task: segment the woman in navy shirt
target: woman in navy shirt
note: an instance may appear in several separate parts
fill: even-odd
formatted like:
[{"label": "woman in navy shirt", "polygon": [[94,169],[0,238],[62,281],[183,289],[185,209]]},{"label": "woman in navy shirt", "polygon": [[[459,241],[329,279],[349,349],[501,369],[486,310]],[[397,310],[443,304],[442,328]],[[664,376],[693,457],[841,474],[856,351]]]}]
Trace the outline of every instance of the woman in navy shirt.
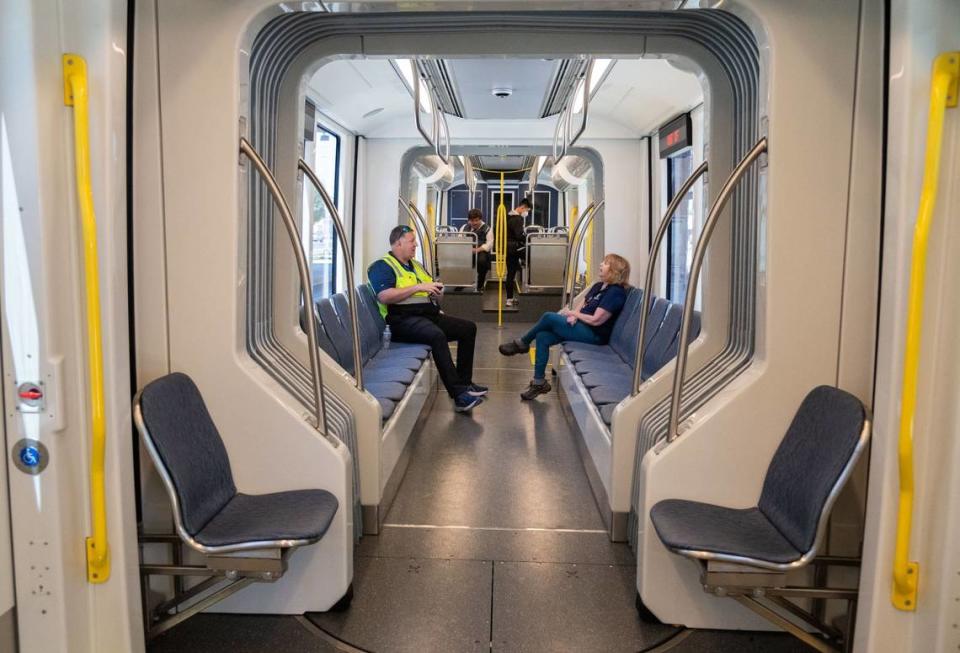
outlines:
[{"label": "woman in navy shirt", "polygon": [[600,345],[605,344],[609,339],[616,316],[622,309],[626,299],[630,268],[629,264],[621,255],[607,254],[600,265],[599,280],[588,290],[581,303],[571,310],[564,308],[558,313],[554,312],[545,313],[531,330],[516,340],[500,345],[499,350],[501,354],[509,356],[529,352],[531,343],[536,342],[536,350],[534,376],[528,388],[520,396],[526,401],[551,390],[551,385],[546,381],[545,374],[551,346],[564,341],[574,341]]}]

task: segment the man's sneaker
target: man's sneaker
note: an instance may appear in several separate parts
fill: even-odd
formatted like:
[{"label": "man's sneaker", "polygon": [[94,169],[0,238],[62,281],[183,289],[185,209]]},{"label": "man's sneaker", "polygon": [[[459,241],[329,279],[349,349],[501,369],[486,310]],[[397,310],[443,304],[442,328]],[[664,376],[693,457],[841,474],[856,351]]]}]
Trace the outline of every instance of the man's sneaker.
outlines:
[{"label": "man's sneaker", "polygon": [[489,388],[478,384],[470,384],[466,392],[472,396],[477,397],[483,397],[488,394]]},{"label": "man's sneaker", "polygon": [[502,355],[509,356],[529,352],[531,345],[524,343],[520,338],[512,341],[502,344],[498,347],[499,351]]},{"label": "man's sneaker", "polygon": [[538,383],[531,381],[527,389],[520,395],[523,400],[531,400],[540,395],[548,393],[553,387],[544,379],[542,382]]},{"label": "man's sneaker", "polygon": [[481,397],[471,395],[468,390],[455,397],[455,412],[468,412],[483,402],[483,398]]},{"label": "man's sneaker", "polygon": [[518,300],[514,298],[509,298],[505,300],[505,306],[508,307],[514,307],[518,306]]}]

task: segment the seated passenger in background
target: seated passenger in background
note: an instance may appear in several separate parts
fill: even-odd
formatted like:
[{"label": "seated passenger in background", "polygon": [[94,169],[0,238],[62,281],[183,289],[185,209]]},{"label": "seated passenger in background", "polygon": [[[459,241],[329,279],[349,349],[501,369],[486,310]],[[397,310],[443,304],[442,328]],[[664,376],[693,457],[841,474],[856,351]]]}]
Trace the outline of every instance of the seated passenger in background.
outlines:
[{"label": "seated passenger in background", "polygon": [[[472,377],[476,327],[475,323],[443,314],[438,305],[443,293],[443,285],[432,278],[418,261],[414,260],[417,244],[415,235],[410,227],[401,225],[394,228],[389,235],[391,251],[368,267],[368,279],[380,303],[380,311],[391,331],[391,338],[398,342],[429,344],[439,375],[449,395],[454,399],[456,412],[467,412],[482,402],[488,388],[472,383]],[[454,367],[448,341],[458,341],[457,363]]]},{"label": "seated passenger in background", "polygon": [[494,234],[491,228],[483,220],[483,212],[475,208],[469,211],[466,224],[460,230],[464,232],[476,233],[478,245],[473,250],[477,258],[477,290],[482,292],[485,286],[487,276],[491,267],[490,253],[493,247]]},{"label": "seated passenger in background", "polygon": [[576,301],[572,310],[564,308],[559,312],[544,313],[532,329],[516,340],[500,345],[499,352],[507,356],[529,352],[531,343],[536,342],[535,366],[533,378],[528,387],[520,396],[526,401],[552,390],[545,377],[550,346],[566,341],[573,341],[599,345],[606,344],[610,337],[616,316],[622,309],[626,300],[630,269],[629,263],[621,256],[614,254],[606,254],[599,268],[599,281],[592,286]]}]

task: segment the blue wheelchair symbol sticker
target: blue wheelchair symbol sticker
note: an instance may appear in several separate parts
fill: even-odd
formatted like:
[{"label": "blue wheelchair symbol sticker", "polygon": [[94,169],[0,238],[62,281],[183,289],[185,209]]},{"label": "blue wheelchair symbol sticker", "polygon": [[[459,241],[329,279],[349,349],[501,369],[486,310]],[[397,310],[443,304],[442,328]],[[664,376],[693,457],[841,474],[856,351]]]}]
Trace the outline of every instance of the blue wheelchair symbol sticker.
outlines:
[{"label": "blue wheelchair symbol sticker", "polygon": [[41,461],[41,454],[38,448],[31,446],[26,446],[21,449],[19,457],[21,461],[25,466],[33,468],[38,466]]}]

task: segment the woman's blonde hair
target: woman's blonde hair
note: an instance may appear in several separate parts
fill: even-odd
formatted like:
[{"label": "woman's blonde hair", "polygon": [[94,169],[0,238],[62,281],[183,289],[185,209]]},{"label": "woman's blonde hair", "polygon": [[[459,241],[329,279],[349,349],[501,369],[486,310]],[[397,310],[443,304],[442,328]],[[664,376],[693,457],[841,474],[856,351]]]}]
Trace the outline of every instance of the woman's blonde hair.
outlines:
[{"label": "woman's blonde hair", "polygon": [[620,255],[610,253],[605,256],[603,260],[609,265],[608,283],[612,285],[620,285],[624,287],[629,287],[630,266],[629,262]]}]

